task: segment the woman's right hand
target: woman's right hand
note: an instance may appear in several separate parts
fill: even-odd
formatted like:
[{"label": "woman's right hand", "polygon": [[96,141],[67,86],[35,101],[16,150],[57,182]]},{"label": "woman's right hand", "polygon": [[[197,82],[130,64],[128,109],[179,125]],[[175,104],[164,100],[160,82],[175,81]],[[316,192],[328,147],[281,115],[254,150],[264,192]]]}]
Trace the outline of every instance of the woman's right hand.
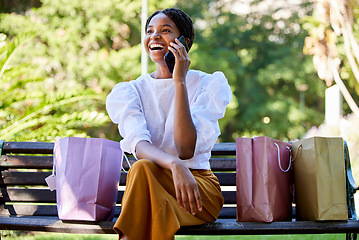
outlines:
[{"label": "woman's right hand", "polygon": [[169,51],[171,51],[175,57],[175,64],[173,74],[173,78],[175,82],[181,82],[185,84],[185,82],[188,70],[191,63],[189,56],[184,45],[183,45],[176,37],[175,42],[171,42],[169,48],[168,46]]},{"label": "woman's right hand", "polygon": [[175,188],[176,192],[176,196],[178,204],[185,209],[187,213],[191,212],[194,216],[196,214],[196,210],[202,211],[202,204],[200,195],[197,184],[191,172],[184,163],[179,158],[178,161],[174,161],[170,169],[172,173]]}]

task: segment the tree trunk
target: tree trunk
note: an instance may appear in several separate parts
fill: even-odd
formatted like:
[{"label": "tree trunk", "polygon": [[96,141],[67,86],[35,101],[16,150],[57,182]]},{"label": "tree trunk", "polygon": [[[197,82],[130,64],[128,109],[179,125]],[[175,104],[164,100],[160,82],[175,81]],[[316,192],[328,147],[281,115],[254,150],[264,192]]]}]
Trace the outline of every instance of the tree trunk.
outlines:
[{"label": "tree trunk", "polygon": [[328,65],[334,77],[334,79],[336,83],[339,87],[344,98],[348,104],[350,108],[355,115],[359,117],[359,108],[358,106],[353,99],[350,94],[342,80],[336,67],[334,63],[333,64],[334,60],[330,58],[328,58]]}]

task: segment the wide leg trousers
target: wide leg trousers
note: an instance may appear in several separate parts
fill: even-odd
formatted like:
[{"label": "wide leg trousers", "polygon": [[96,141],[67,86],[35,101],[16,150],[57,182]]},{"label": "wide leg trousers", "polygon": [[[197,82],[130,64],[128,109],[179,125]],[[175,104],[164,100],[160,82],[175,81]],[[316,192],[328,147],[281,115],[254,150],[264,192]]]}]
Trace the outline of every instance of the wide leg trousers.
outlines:
[{"label": "wide leg trousers", "polygon": [[122,200],[121,213],[114,226],[114,230],[118,233],[120,238],[124,234],[131,240],[169,240],[174,239],[174,235],[181,226],[196,225],[202,224],[208,222],[215,222],[223,205],[223,198],[218,180],[211,170],[191,170],[198,186],[203,206],[203,211],[196,211],[196,215],[187,212],[178,205],[171,171],[160,167],[148,160],[138,160],[130,169],[128,174],[125,192]]}]

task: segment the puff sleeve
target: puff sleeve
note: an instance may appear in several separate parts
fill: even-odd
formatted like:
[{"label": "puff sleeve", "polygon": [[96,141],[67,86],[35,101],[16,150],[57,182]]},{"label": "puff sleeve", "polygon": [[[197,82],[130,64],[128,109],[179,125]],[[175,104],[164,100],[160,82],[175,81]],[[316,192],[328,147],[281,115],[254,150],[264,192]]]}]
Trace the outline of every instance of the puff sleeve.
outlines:
[{"label": "puff sleeve", "polygon": [[146,140],[151,142],[151,138],[150,134],[148,130],[141,103],[141,101],[136,90],[130,82],[124,82],[116,85],[111,92],[107,97],[106,102],[106,108],[109,116],[112,121],[116,124],[118,124],[119,132],[123,139],[121,141],[121,147],[123,151],[133,154],[135,154],[135,148],[137,143],[142,140]]},{"label": "puff sleeve", "polygon": [[197,131],[197,138],[195,155],[197,155],[206,152],[210,152],[217,140],[220,134],[218,120],[224,117],[225,113],[226,107],[230,102],[232,98],[232,93],[230,87],[226,78],[222,72],[216,72],[211,75],[208,75],[202,80],[198,95],[191,107],[191,113],[193,121]]}]

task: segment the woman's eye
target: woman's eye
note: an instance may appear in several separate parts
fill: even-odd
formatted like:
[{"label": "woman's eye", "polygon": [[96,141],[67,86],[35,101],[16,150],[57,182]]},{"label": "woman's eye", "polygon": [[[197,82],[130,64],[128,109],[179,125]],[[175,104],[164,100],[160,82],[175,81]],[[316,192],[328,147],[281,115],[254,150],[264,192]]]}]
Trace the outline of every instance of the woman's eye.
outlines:
[{"label": "woman's eye", "polygon": [[152,33],[152,30],[147,30],[146,34],[147,33],[148,34]]},{"label": "woman's eye", "polygon": [[169,32],[169,30],[168,29],[164,29],[163,32]]}]

